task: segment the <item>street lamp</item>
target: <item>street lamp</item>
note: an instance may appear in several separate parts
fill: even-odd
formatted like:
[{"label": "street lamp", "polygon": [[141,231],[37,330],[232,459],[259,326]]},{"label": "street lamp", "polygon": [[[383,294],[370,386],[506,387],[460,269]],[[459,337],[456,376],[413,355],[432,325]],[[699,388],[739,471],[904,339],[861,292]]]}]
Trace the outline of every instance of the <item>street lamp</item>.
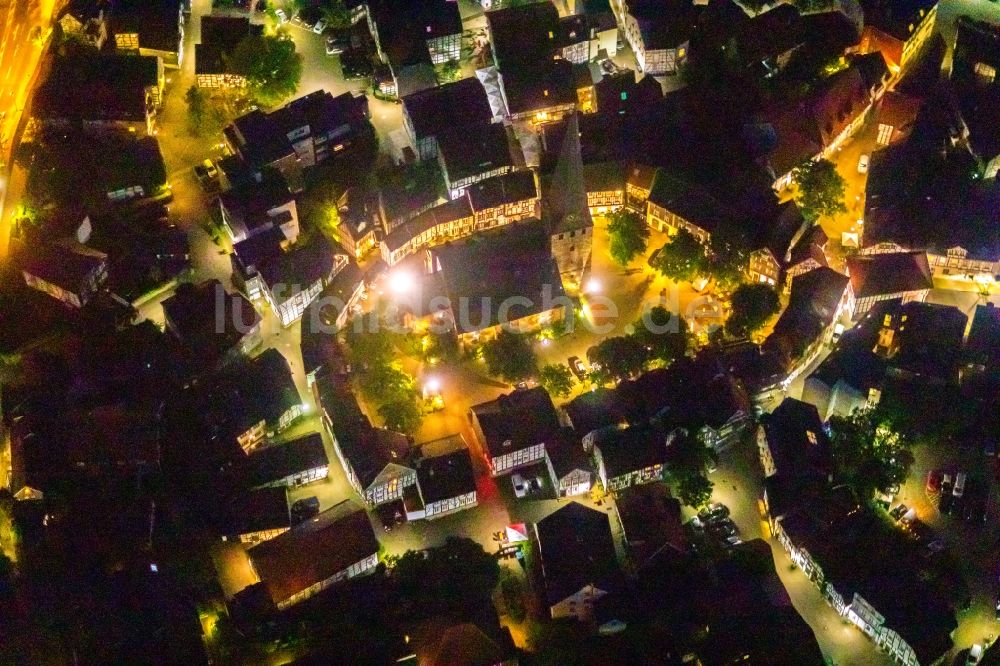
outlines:
[{"label": "street lamp", "polygon": [[415,281],[412,275],[405,271],[396,271],[390,276],[389,285],[391,290],[396,293],[403,293],[409,291],[414,287]]},{"label": "street lamp", "polygon": [[597,278],[592,278],[587,281],[585,288],[585,293],[599,293],[602,288],[601,282]]}]

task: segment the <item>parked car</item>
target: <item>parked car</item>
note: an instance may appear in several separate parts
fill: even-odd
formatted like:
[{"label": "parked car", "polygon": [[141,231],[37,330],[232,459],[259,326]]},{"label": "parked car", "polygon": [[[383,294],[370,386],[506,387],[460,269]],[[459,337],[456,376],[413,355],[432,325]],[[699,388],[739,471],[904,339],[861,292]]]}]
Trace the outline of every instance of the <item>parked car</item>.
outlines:
[{"label": "parked car", "polygon": [[571,370],[580,381],[585,381],[587,372],[584,362],[578,356],[571,356],[568,360],[568,364]]},{"label": "parked car", "polygon": [[705,523],[710,523],[727,519],[730,515],[730,510],[724,505],[720,503],[712,503],[702,509],[698,514],[698,518]]},{"label": "parked car", "polygon": [[298,500],[291,505],[291,519],[293,524],[298,524],[315,516],[319,513],[320,505],[319,499],[315,496]]},{"label": "parked car", "polygon": [[863,174],[867,173],[869,166],[869,155],[863,153],[860,157],[857,168],[859,174]]},{"label": "parked car", "polygon": [[327,24],[326,20],[321,18],[313,25],[312,31],[316,34],[322,34],[326,28]]},{"label": "parked car", "polygon": [[939,510],[942,514],[949,514],[951,511],[955,502],[955,497],[952,493],[952,484],[949,482],[942,482],[942,490],[938,506]]},{"label": "parked car", "polygon": [[962,497],[965,491],[966,483],[966,475],[964,472],[960,472],[956,474],[954,487],[952,492],[956,497]]},{"label": "parked car", "polygon": [[897,521],[901,520],[904,515],[910,510],[905,504],[900,504],[893,509],[888,513],[893,519]]},{"label": "parked car", "polygon": [[332,32],[327,34],[326,39],[326,55],[332,55],[341,54],[350,47],[350,35],[338,32]]},{"label": "parked car", "polygon": [[528,494],[529,488],[528,482],[519,474],[513,474],[511,478],[516,498],[523,498]]},{"label": "parked car", "polygon": [[926,491],[929,493],[935,493],[940,491],[941,487],[941,482],[944,476],[942,470],[932,470],[927,474]]},{"label": "parked car", "polygon": [[217,190],[219,185],[218,180],[219,174],[217,168],[210,159],[205,159],[202,163],[194,167],[194,172],[197,179],[202,188],[206,191],[213,191]]},{"label": "parked car", "polygon": [[719,540],[724,540],[739,534],[739,530],[735,524],[731,519],[726,518],[710,524],[706,528],[707,532]]},{"label": "parked car", "polygon": [[275,15],[278,20],[279,24],[284,24],[288,22],[288,17],[284,10],[279,8],[275,10]]},{"label": "parked car", "polygon": [[966,666],[976,666],[981,661],[983,654],[983,646],[980,644],[974,644],[970,649],[966,662]]}]

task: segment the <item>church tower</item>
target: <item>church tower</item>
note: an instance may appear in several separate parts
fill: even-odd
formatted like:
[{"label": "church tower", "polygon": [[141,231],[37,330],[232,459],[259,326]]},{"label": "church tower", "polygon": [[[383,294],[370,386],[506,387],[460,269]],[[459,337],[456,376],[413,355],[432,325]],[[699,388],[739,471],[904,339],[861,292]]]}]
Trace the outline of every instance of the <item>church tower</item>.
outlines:
[{"label": "church tower", "polygon": [[556,163],[543,199],[543,217],[549,225],[552,254],[556,261],[564,287],[570,293],[576,293],[580,291],[591,266],[594,226],[588,205],[583,173],[578,119],[575,113],[568,117],[564,135]]}]

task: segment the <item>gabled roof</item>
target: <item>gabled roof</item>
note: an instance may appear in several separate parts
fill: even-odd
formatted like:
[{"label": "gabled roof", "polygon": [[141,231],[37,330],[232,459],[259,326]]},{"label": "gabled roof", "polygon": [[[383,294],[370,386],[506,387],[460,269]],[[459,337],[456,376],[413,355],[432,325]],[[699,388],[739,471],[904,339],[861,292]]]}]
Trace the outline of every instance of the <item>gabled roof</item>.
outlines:
[{"label": "gabled roof", "polygon": [[601,428],[624,424],[627,417],[618,410],[618,398],[614,389],[599,387],[593,390],[584,392],[563,406],[575,430],[580,437],[584,437],[590,433]]},{"label": "gabled roof", "polygon": [[111,0],[111,7],[109,19],[109,31],[113,34],[138,33],[140,48],[164,51],[170,53],[177,52],[181,47],[181,30],[180,23],[182,0]]},{"label": "gabled roof", "polygon": [[345,501],[277,537],[250,549],[249,554],[254,569],[266,586],[272,600],[276,604],[287,600],[296,594],[347,569],[352,565],[378,553],[379,544],[366,512]]},{"label": "gabled roof", "polygon": [[[198,352],[207,352],[211,356],[217,356],[229,350],[248,332],[262,320],[253,307],[241,294],[228,294],[218,280],[207,280],[197,284],[186,283],[179,285],[172,296],[162,302],[163,311],[170,328],[185,345]],[[222,312],[218,311],[221,302]]]},{"label": "gabled roof", "polygon": [[632,486],[617,493],[615,505],[625,538],[636,560],[636,565],[641,566],[660,550],[669,547],[681,552],[687,552],[688,542],[682,523],[681,503],[673,497],[665,484],[651,483]]},{"label": "gabled roof", "polygon": [[520,389],[501,396],[495,400],[477,405],[471,408],[477,419],[484,436],[487,447],[491,456],[497,457],[553,440],[559,435],[560,427],[557,413],[549,395],[541,386],[529,389]]},{"label": "gabled roof", "polygon": [[607,477],[610,479],[657,465],[665,464],[667,457],[667,433],[652,424],[639,424],[624,428],[604,430],[599,433],[593,446],[600,451]]},{"label": "gabled roof", "polygon": [[769,449],[776,468],[779,474],[787,478],[798,478],[817,477],[825,479],[832,470],[832,454],[830,442],[815,406],[792,398],[786,397],[776,409],[762,419]]},{"label": "gabled roof", "polygon": [[860,298],[925,290],[934,288],[926,252],[922,251],[905,252],[864,255],[856,255],[848,258],[847,263],[848,272],[855,297]]},{"label": "gabled roof", "polygon": [[538,197],[534,174],[529,170],[521,170],[479,181],[469,186],[465,192],[473,212],[477,212],[529,199]]},{"label": "gabled roof", "polygon": [[549,605],[555,605],[590,584],[607,591],[620,575],[608,516],[603,512],[594,510],[576,502],[571,502],[537,523],[535,527],[538,540],[545,586],[545,596]]},{"label": "gabled roof", "polygon": [[546,452],[557,478],[562,478],[577,470],[591,472],[591,465],[589,456],[583,449],[581,439],[572,428],[562,428],[559,435],[546,442]]},{"label": "gabled roof", "polygon": [[480,82],[475,78],[468,78],[405,96],[402,100],[404,110],[410,120],[417,140],[437,135],[445,129],[473,125],[482,125],[491,121],[492,115],[485,90]]},{"label": "gabled roof", "polygon": [[286,487],[278,487],[257,489],[240,495],[231,502],[229,508],[232,534],[241,535],[257,532],[291,527],[291,519]]},{"label": "gabled roof", "polygon": [[692,0],[625,0],[623,9],[635,18],[638,25],[641,38],[646,51],[675,48],[688,41],[695,29],[697,14]]},{"label": "gabled roof", "polygon": [[480,234],[468,239],[437,246],[430,251],[440,269],[444,292],[456,313],[457,325],[461,333],[478,331],[500,324],[500,308],[492,306],[513,298],[520,298],[519,308],[509,313],[521,318],[542,312],[544,308],[557,307],[564,292],[557,265],[550,251],[550,238],[545,224],[538,220],[531,219],[509,224],[497,230]]},{"label": "gabled roof", "polygon": [[663,170],[658,170],[649,199],[650,203],[661,207],[709,233],[713,233],[717,228],[726,226],[733,227],[738,225],[739,215],[736,211],[721,202],[705,190]]},{"label": "gabled roof", "polygon": [[24,272],[62,288],[72,293],[78,294],[85,281],[107,264],[107,255],[82,245],[68,247],[52,244],[33,248],[29,252],[23,266]]},{"label": "gabled roof", "polygon": [[158,87],[159,65],[157,58],[149,56],[136,56],[117,53],[78,52],[70,55],[57,55],[52,58],[47,77],[37,91],[31,109],[32,115],[38,118],[93,121],[145,121],[149,106],[146,93],[147,88]]},{"label": "gabled roof", "polygon": [[859,0],[864,14],[865,25],[874,27],[902,41],[906,41],[929,11],[935,8],[938,0]]},{"label": "gabled roof", "polygon": [[777,353],[787,367],[799,359],[802,355],[832,323],[849,282],[849,277],[824,266],[794,277],[792,282],[790,303],[779,318],[764,344],[765,351]]},{"label": "gabled roof", "polygon": [[321,434],[312,433],[286,442],[273,444],[254,451],[248,457],[249,478],[251,486],[259,486],[277,482],[291,475],[320,467],[329,464],[324,449]]},{"label": "gabled roof", "polygon": [[416,465],[420,496],[426,505],[476,491],[476,482],[472,464],[471,454],[467,448],[463,448],[444,455],[420,459]]},{"label": "gabled roof", "polygon": [[327,374],[316,379],[320,406],[337,442],[338,447],[363,488],[367,488],[374,483],[388,465],[409,466],[410,442],[404,435],[387,430],[373,427],[362,411],[350,387]]},{"label": "gabled roof", "polygon": [[451,182],[485,173],[499,168],[515,166],[507,130],[503,124],[486,123],[481,125],[446,128],[437,134],[439,156]]},{"label": "gabled roof", "polygon": [[976,306],[966,342],[966,347],[969,353],[976,357],[982,362],[995,365],[1000,361],[1000,309],[991,303]]}]

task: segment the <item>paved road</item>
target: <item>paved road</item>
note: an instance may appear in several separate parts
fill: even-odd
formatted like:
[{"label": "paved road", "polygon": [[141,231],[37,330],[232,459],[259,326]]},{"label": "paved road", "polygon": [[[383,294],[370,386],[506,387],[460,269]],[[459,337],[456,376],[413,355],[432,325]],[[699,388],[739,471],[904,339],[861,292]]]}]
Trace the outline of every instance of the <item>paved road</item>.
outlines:
[{"label": "paved road", "polygon": [[4,21],[0,43],[0,162],[4,165],[0,170],[0,260],[7,255],[14,212],[21,196],[25,178],[21,170],[8,168],[23,112],[28,101],[34,76],[38,68],[41,55],[49,33],[50,22],[55,10],[56,0],[6,0],[0,3],[0,15]]}]

